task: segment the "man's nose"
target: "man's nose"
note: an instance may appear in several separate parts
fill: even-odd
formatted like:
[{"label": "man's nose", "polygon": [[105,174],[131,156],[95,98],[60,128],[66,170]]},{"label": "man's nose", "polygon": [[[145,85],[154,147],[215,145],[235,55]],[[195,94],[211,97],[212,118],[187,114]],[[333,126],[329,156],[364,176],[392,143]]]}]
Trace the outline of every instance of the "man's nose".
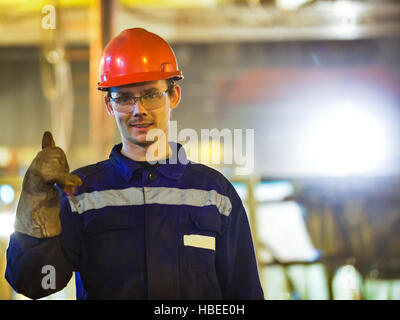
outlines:
[{"label": "man's nose", "polygon": [[133,105],[133,109],[132,111],[133,115],[140,114],[147,114],[147,110],[145,109],[140,101],[141,100],[136,100],[134,104]]}]

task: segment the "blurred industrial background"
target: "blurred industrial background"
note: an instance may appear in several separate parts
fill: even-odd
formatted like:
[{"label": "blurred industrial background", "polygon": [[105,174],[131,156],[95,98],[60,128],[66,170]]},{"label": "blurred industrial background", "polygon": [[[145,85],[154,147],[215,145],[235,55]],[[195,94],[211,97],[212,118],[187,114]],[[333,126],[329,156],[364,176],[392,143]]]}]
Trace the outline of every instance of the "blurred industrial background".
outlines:
[{"label": "blurred industrial background", "polygon": [[[380,0],[349,1],[265,0],[78,0],[53,1],[0,0],[0,299],[25,299],[12,290],[4,278],[5,254],[25,171],[41,147],[41,138],[44,130],[51,130],[57,144],[66,151],[71,170],[107,158],[113,144],[119,143],[120,139],[114,120],[106,114],[102,94],[96,90],[99,60],[104,46],[112,36],[129,27],[143,27],[164,37],[174,49],[185,78],[180,84],[183,96],[180,106],[173,112],[172,119],[177,121],[178,129],[193,128],[199,132],[203,128],[254,129],[255,164],[253,174],[237,177],[234,166],[214,165],[233,182],[246,206],[253,234],[265,299],[400,299],[400,2]],[[45,299],[75,299],[74,279],[64,290]],[[201,141],[201,150],[222,155],[223,143]]]}]

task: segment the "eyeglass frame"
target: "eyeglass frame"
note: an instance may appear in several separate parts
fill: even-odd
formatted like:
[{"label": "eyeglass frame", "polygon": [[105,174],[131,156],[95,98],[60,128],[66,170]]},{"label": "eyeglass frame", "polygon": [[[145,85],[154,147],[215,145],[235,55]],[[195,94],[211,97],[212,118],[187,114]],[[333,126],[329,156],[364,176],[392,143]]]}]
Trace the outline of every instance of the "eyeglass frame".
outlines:
[{"label": "eyeglass frame", "polygon": [[[151,93],[148,93],[141,96],[129,96],[129,100],[133,98],[133,103],[130,103],[125,106],[132,106],[132,107],[140,101],[141,105],[146,109],[147,109],[143,103],[142,99],[146,96],[150,95],[159,94],[161,98],[161,96],[164,96],[176,85],[173,83],[169,85],[165,91],[159,91]],[[111,96],[111,92],[107,90],[107,95],[106,97],[108,101],[113,102],[117,105],[122,105],[114,100],[117,99],[112,97]],[[131,113],[134,109],[127,111],[121,111],[117,110],[118,112],[125,113]],[[155,109],[151,109],[149,110],[154,110],[158,108],[153,108]]]}]

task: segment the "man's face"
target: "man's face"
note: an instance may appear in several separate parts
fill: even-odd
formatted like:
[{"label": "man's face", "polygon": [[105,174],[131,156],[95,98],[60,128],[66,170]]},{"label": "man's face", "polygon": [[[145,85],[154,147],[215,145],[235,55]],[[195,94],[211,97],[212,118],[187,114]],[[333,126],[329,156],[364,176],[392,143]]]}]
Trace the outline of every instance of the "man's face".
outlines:
[{"label": "man's face", "polygon": [[[136,84],[110,88],[111,99],[105,98],[105,103],[109,114],[115,116],[116,120],[122,139],[130,143],[144,147],[150,145],[154,141],[147,141],[146,137],[149,131],[153,129],[158,129],[167,134],[168,130],[170,111],[178,105],[180,98],[180,88],[177,84],[172,88],[171,93],[162,94],[168,89],[166,80],[159,80],[155,81],[147,82]],[[121,106],[118,102],[122,96],[122,101],[133,97],[145,96],[151,94],[160,95],[156,107],[147,107],[139,100],[135,103],[123,106],[124,109],[129,109],[129,111],[125,110],[121,113]]]}]

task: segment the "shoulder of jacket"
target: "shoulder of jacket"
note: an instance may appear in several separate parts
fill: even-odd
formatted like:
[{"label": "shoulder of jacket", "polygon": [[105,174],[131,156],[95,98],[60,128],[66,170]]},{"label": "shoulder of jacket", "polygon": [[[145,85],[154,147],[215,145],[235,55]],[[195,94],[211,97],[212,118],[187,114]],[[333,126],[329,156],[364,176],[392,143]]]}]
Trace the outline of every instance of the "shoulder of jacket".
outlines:
[{"label": "shoulder of jacket", "polygon": [[216,191],[229,198],[232,204],[236,206],[243,203],[237,191],[231,181],[226,177],[219,171],[206,165],[190,161],[189,165],[192,170],[198,172],[203,179],[207,179],[212,181],[219,187]]},{"label": "shoulder of jacket", "polygon": [[228,191],[231,187],[233,187],[230,181],[219,171],[213,168],[203,164],[191,161],[189,164],[189,169],[197,173],[205,179],[211,180],[218,185],[221,189],[222,190]]},{"label": "shoulder of jacket", "polygon": [[71,172],[73,174],[77,175],[82,179],[83,179],[95,174],[108,169],[112,166],[109,160],[105,160],[103,161],[97,162],[97,163],[81,167]]}]

